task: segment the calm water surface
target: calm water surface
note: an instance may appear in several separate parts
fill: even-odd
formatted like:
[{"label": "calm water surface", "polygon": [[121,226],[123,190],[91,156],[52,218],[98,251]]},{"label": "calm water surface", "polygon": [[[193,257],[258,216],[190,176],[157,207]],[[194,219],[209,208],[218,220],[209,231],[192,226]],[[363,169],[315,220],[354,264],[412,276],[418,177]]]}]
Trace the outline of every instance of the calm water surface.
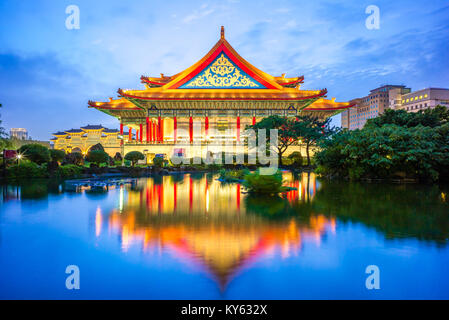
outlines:
[{"label": "calm water surface", "polygon": [[[75,299],[297,299],[352,299],[449,298],[449,217],[448,188],[433,186],[400,186],[318,182],[313,174],[294,175],[287,172],[283,174],[286,184],[298,189],[276,198],[247,196],[239,184],[222,184],[212,174],[190,174],[139,179],[135,185],[112,188],[107,192],[93,192],[86,189],[70,192],[56,182],[32,182],[18,186],[2,186],[0,201],[0,298]],[[81,277],[81,290],[69,291],[65,287],[67,265],[79,265]],[[365,269],[369,264],[380,267],[380,290],[367,290]]]}]

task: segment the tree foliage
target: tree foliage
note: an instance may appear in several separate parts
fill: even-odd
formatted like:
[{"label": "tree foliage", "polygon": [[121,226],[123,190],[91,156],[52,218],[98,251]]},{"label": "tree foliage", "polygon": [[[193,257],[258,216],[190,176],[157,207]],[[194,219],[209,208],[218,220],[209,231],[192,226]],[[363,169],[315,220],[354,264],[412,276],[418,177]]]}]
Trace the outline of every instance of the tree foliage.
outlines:
[{"label": "tree foliage", "polygon": [[105,151],[104,148],[101,143],[99,143],[94,145],[88,150],[91,151]]},{"label": "tree foliage", "polygon": [[120,161],[120,163],[123,159],[122,156],[120,152],[117,152],[114,156],[113,160],[117,162]]},{"label": "tree foliage", "polygon": [[[5,129],[2,126],[1,114],[0,116],[0,152],[4,150],[12,147],[12,144],[8,138],[8,134],[7,136]],[[0,104],[0,109],[2,106],[2,104]]]},{"label": "tree foliage", "polygon": [[289,117],[271,116],[263,119],[254,125],[249,127],[251,129],[265,129],[267,138],[269,135],[269,129],[278,129],[278,144],[275,148],[279,158],[279,163],[281,163],[282,156],[289,146],[300,142],[305,144],[306,148],[307,165],[310,165],[310,148],[320,140],[324,139],[333,133],[334,129],[330,127],[330,119],[322,120],[320,118],[306,115],[293,118]]},{"label": "tree foliage", "polygon": [[141,152],[137,151],[131,151],[125,155],[125,160],[131,161],[133,167],[139,160],[144,160],[145,158],[145,157]]},{"label": "tree foliage", "polygon": [[336,130],[330,127],[330,118],[323,120],[321,120],[317,117],[307,115],[303,116],[298,116],[294,124],[294,131],[297,137],[297,139],[301,139],[306,146],[307,167],[311,165],[310,157],[310,147],[314,145],[319,141],[324,140]]},{"label": "tree foliage", "polygon": [[69,165],[80,165],[82,164],[84,159],[82,154],[77,152],[74,152],[66,154],[63,160],[63,163]]},{"label": "tree foliage", "polygon": [[64,160],[65,156],[66,155],[64,151],[55,149],[50,149],[50,156],[52,161],[58,162],[62,162]]},{"label": "tree foliage", "polygon": [[41,164],[49,162],[51,160],[50,156],[50,152],[48,148],[42,145],[38,144],[28,144],[21,146],[18,150],[19,154],[22,154],[24,158],[40,165]]},{"label": "tree foliage", "polygon": [[[269,141],[268,137],[270,137],[270,130],[274,129],[278,130],[278,145],[274,147],[278,157],[280,165],[282,162],[282,156],[289,146],[293,144],[297,140],[297,136],[294,127],[294,120],[290,118],[275,115],[264,118],[260,121],[254,125],[249,127],[250,129],[259,130],[266,130],[267,144],[268,146]],[[258,140],[258,146],[260,143]],[[258,136],[257,133],[256,131],[256,136]]]},{"label": "tree foliage", "polygon": [[274,175],[261,175],[259,171],[254,172],[256,173],[249,173],[245,175],[243,185],[247,189],[249,193],[256,194],[270,194],[272,195],[277,194],[282,191],[282,186],[283,180],[281,171],[277,171]]},{"label": "tree foliage", "polygon": [[105,152],[100,150],[93,150],[95,151],[91,151],[87,154],[86,159],[88,161],[96,164],[99,165],[103,163],[107,163],[109,159],[109,155]]},{"label": "tree foliage", "polygon": [[449,164],[449,115],[446,110],[439,108],[416,113],[408,113],[401,111],[388,110],[378,118],[370,120],[363,129],[351,131],[344,130],[333,135],[330,139],[324,140],[320,143],[321,149],[315,156],[320,173],[354,179],[367,178],[390,178],[396,175],[435,181],[442,177],[447,177]]}]

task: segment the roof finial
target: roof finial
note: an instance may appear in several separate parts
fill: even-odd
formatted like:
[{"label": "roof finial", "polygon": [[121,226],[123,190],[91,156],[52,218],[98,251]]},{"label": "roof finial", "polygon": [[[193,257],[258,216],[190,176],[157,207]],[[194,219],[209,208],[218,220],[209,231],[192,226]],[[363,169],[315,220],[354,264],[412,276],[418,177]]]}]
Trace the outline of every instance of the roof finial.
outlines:
[{"label": "roof finial", "polygon": [[225,37],[225,31],[224,26],[221,26],[221,39],[224,39]]}]

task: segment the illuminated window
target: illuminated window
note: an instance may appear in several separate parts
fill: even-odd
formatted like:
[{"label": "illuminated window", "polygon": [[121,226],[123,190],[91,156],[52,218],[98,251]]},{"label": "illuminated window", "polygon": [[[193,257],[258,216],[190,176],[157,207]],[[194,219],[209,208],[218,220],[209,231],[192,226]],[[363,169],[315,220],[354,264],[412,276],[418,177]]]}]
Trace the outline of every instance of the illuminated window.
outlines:
[{"label": "illuminated window", "polygon": [[415,101],[418,100],[418,96],[417,95],[414,99]]},{"label": "illuminated window", "polygon": [[425,94],[424,97],[427,98],[428,96],[428,94]]},{"label": "illuminated window", "polygon": [[424,98],[423,97],[422,94],[419,98],[420,99]]},{"label": "illuminated window", "polygon": [[409,99],[406,99],[407,104],[409,101]]}]

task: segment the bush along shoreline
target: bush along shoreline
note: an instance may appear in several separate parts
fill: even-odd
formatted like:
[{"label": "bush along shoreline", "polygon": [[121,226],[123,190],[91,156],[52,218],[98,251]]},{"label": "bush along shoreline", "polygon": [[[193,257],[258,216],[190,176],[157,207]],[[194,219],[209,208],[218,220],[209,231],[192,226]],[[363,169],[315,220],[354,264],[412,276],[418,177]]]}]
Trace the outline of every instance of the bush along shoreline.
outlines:
[{"label": "bush along shoreline", "polygon": [[[163,175],[167,174],[201,172],[215,172],[220,173],[221,179],[226,182],[242,182],[244,177],[250,170],[254,171],[261,166],[257,164],[204,164],[202,159],[188,159],[190,164],[182,164],[176,165],[161,157],[154,158],[152,165],[137,163],[145,158],[143,154],[136,151],[130,152],[123,157],[118,153],[113,157],[109,156],[100,145],[92,147],[89,153],[84,156],[80,153],[66,153],[60,150],[49,149],[41,145],[35,144],[27,144],[17,150],[19,156],[15,159],[10,159],[3,167],[1,180],[5,182],[29,179],[78,179],[108,177],[143,177],[155,174]],[[282,169],[293,170],[311,169],[302,167],[302,158],[300,154],[296,153],[284,159]]]},{"label": "bush along shoreline", "polygon": [[315,154],[315,158],[317,166],[316,173],[323,177],[331,179],[343,179],[357,181],[426,182],[449,182],[449,111],[444,107],[438,106],[433,109],[429,109],[415,113],[409,113],[402,110],[386,110],[384,114],[376,118],[368,120],[363,129],[351,131],[342,130],[319,142],[320,150]]}]

